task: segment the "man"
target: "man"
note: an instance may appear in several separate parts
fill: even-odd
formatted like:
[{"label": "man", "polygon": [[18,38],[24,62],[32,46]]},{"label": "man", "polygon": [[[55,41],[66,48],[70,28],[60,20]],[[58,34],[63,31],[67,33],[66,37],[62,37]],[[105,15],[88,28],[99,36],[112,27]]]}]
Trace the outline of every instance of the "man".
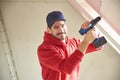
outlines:
[{"label": "man", "polygon": [[[46,19],[47,25],[47,31],[45,31],[44,36],[44,40],[42,44],[38,47],[38,56],[39,60],[42,70],[42,76],[43,80],[77,80],[79,79],[80,63],[83,57],[86,53],[89,53],[98,50],[91,44],[96,37],[97,37],[95,33],[94,34],[95,29],[93,29],[87,32],[84,37],[83,41],[78,40],[75,38],[69,39],[66,35],[67,31],[67,27],[65,23],[66,20],[65,19],[62,13],[63,12],[57,11],[53,11],[48,14]],[[80,27],[84,29],[88,27],[90,23],[87,21]]]}]

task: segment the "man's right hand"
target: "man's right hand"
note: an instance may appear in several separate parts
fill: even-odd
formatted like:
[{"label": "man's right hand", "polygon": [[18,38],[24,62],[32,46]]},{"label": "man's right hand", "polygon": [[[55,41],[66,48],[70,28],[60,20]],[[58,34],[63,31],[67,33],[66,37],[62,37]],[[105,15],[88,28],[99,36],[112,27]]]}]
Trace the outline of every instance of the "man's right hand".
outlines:
[{"label": "man's right hand", "polygon": [[87,42],[88,44],[92,43],[95,39],[96,37],[97,39],[97,34],[95,32],[95,28],[92,29],[85,34],[83,41]]},{"label": "man's right hand", "polygon": [[89,44],[93,42],[97,36],[95,33],[95,28],[92,29],[86,33],[83,40],[79,46],[78,45],[78,50],[84,54],[85,54],[87,49],[89,45]]}]

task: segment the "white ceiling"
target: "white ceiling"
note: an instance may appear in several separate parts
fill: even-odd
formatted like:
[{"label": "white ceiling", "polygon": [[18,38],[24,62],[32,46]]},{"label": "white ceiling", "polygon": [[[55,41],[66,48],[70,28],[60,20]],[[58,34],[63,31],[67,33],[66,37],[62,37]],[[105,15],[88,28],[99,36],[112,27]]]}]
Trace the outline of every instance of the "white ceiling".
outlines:
[{"label": "white ceiling", "polygon": [[65,2],[67,0],[0,0],[0,1],[5,2]]}]

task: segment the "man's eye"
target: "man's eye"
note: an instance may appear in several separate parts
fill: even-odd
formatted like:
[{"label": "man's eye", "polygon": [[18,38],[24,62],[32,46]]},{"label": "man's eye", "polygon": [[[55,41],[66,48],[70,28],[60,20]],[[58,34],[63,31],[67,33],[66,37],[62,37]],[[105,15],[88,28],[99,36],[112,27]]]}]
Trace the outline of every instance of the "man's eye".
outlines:
[{"label": "man's eye", "polygon": [[64,24],[62,24],[62,27],[64,27]]},{"label": "man's eye", "polygon": [[55,30],[56,29],[60,28],[58,26],[54,26]]}]

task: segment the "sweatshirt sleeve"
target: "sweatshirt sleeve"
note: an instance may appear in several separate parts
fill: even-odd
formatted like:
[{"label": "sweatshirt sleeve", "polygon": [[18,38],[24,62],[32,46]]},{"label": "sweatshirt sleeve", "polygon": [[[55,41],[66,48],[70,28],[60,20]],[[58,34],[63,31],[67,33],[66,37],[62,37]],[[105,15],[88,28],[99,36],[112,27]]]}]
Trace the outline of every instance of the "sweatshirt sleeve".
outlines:
[{"label": "sweatshirt sleeve", "polygon": [[60,70],[61,70],[69,74],[75,69],[75,67],[79,65],[82,60],[83,56],[84,56],[80,51],[76,49],[74,53],[68,58],[62,61],[60,65]]},{"label": "sweatshirt sleeve", "polygon": [[78,66],[82,59],[84,55],[79,51],[77,50],[74,51],[72,55],[71,55],[67,58],[66,58],[62,55],[56,50],[53,50],[55,49],[48,47],[50,48],[48,48],[44,46],[44,48],[40,47],[38,49],[38,56],[40,63],[41,64],[47,67],[56,71],[63,72],[70,74],[74,69],[77,65]]},{"label": "sweatshirt sleeve", "polygon": [[96,47],[92,44],[90,44],[87,49],[86,51],[86,55],[88,53],[97,51],[102,49],[103,47],[103,46],[98,48],[94,48]]},{"label": "sweatshirt sleeve", "polygon": [[[103,46],[98,48],[94,48],[96,47],[91,43],[91,45],[90,43],[86,51],[86,54],[89,53],[101,50],[103,47]],[[80,45],[81,41],[82,40],[77,39],[79,40],[74,39],[76,42],[77,47]]]}]

